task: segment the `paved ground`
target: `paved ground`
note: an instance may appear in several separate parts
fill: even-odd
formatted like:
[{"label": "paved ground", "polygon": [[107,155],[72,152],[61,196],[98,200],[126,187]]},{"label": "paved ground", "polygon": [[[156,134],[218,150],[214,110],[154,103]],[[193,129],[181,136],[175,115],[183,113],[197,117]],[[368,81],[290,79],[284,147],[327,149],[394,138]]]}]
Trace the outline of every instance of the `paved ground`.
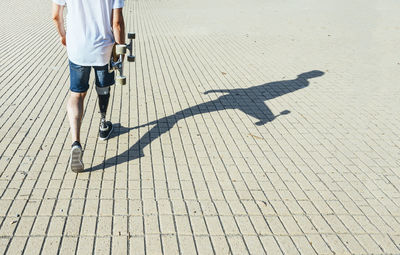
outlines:
[{"label": "paved ground", "polygon": [[113,137],[105,142],[97,140],[99,119],[95,90],[91,87],[87,97],[83,127],[84,162],[87,172],[76,175],[68,169],[69,148],[71,144],[65,106],[68,93],[69,75],[65,49],[61,46],[50,18],[50,0],[1,0],[0,5],[0,186],[0,253],[51,254],[88,254],[92,251],[98,254],[162,254],[230,254],[400,254],[400,57],[400,21],[398,1],[290,0],[286,1],[188,0],[126,0],[125,16],[128,30],[138,32],[135,47],[138,62],[126,66],[129,73],[129,86],[113,88],[109,116],[116,127]]}]

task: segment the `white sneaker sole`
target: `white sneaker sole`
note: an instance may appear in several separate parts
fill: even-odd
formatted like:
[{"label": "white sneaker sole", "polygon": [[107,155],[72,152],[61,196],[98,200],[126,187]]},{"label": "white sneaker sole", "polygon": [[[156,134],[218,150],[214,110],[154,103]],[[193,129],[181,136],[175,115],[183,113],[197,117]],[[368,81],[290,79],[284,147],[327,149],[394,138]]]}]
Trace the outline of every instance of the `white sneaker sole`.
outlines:
[{"label": "white sneaker sole", "polygon": [[82,161],[82,150],[80,147],[76,146],[75,146],[71,149],[70,162],[71,170],[74,172],[80,172],[84,170],[84,165]]}]

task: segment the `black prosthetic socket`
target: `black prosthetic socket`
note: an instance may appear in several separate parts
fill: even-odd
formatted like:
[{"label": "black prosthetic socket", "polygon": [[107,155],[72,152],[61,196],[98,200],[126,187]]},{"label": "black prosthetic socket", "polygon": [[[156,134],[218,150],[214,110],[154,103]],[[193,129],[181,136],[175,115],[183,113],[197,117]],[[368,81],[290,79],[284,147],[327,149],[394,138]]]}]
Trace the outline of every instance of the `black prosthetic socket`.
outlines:
[{"label": "black prosthetic socket", "polygon": [[97,90],[99,106],[101,115],[101,119],[100,126],[102,128],[107,128],[106,121],[105,122],[106,113],[109,101],[110,95],[110,88],[108,87],[97,87],[96,85],[96,90]]},{"label": "black prosthetic socket", "polygon": [[103,119],[103,115],[105,117],[109,101],[110,95],[111,94],[106,94],[108,95],[98,95],[99,99],[99,104],[100,112],[102,116]]}]

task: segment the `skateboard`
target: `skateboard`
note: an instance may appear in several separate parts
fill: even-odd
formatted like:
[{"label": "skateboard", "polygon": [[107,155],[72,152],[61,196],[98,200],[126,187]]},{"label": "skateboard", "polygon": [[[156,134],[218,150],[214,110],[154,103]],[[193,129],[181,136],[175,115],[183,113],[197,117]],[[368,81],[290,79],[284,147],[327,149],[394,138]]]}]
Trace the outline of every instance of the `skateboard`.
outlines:
[{"label": "skateboard", "polygon": [[111,70],[116,71],[116,84],[119,85],[125,85],[126,83],[126,76],[124,76],[123,71],[123,57],[127,52],[128,49],[130,54],[126,57],[128,62],[133,62],[135,61],[135,57],[136,56],[132,55],[133,49],[133,41],[136,37],[135,33],[128,33],[127,35],[130,42],[129,44],[118,44],[114,45],[113,52],[112,56],[111,57],[110,64]]}]

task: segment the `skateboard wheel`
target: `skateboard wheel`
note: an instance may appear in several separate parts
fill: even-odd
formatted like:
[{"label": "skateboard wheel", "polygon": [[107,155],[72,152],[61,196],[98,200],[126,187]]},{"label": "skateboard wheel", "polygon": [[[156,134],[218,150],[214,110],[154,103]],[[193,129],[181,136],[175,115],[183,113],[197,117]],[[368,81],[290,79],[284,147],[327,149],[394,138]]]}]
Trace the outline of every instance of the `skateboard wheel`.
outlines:
[{"label": "skateboard wheel", "polygon": [[129,62],[134,62],[135,60],[135,56],[127,56],[128,63]]},{"label": "skateboard wheel", "polygon": [[118,76],[116,79],[116,84],[119,85],[126,85],[126,77],[124,76]]},{"label": "skateboard wheel", "polygon": [[117,46],[116,44],[116,53],[117,55],[121,55],[126,54],[126,45],[122,44],[118,44]]},{"label": "skateboard wheel", "polygon": [[137,34],[133,33],[128,33],[128,39],[135,39],[136,36],[135,35]]}]

